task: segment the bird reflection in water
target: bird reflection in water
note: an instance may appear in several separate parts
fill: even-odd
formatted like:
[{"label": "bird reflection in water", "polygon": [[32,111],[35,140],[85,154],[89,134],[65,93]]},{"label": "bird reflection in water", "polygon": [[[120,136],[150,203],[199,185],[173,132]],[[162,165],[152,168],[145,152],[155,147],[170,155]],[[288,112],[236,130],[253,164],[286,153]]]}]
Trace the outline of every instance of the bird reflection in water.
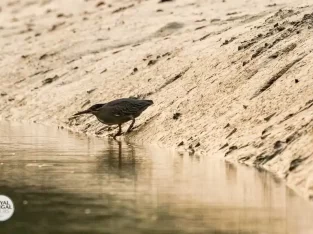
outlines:
[{"label": "bird reflection in water", "polygon": [[114,174],[124,178],[133,178],[136,174],[136,164],[140,162],[135,161],[141,158],[135,156],[136,152],[134,146],[128,144],[124,141],[120,141],[109,138],[108,141],[108,146],[101,153],[97,155],[97,173],[103,173],[103,170],[110,170],[107,172],[111,175]]}]

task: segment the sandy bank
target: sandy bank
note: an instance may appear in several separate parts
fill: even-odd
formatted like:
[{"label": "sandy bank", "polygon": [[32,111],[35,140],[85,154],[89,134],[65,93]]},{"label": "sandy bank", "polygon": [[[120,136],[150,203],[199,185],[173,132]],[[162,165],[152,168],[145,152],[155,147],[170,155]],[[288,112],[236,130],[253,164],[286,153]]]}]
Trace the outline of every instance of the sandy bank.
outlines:
[{"label": "sandy bank", "polygon": [[192,148],[196,153],[204,153],[210,156],[221,156],[229,160],[264,168],[287,180],[288,184],[304,196],[313,199],[313,69],[311,65],[313,45],[313,1],[282,1],[243,0],[231,1],[175,1],[164,3],[156,1],[115,1],[71,0],[11,1],[1,1],[0,23],[1,46],[0,63],[1,69],[0,104],[1,118],[15,120],[28,120],[66,125],[75,130],[105,136],[109,133],[92,117],[81,117],[77,119],[69,119],[73,113],[95,103],[122,97],[136,96],[153,99],[155,104],[138,119],[138,128],[131,136],[133,140],[147,143],[156,142],[181,148]]}]

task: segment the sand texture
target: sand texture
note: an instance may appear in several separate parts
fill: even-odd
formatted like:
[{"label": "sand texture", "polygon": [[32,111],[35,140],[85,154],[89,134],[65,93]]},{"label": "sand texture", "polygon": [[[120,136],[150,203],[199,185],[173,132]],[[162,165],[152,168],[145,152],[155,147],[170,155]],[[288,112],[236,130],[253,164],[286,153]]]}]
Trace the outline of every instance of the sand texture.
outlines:
[{"label": "sand texture", "polygon": [[0,46],[1,50],[0,59],[0,104],[1,118],[16,121],[26,120],[66,126],[73,130],[105,137],[117,129],[108,130],[92,116],[71,117],[76,112],[86,108],[95,103],[106,102],[113,99],[132,96],[153,100],[155,104],[147,109],[137,121],[135,131],[127,136],[133,141],[147,144],[154,143],[186,149],[192,154],[205,154],[209,157],[221,157],[234,162],[239,162],[265,169],[286,180],[288,184],[304,197],[313,199],[313,1],[213,0],[180,0],[164,2],[157,0],[138,1],[62,0],[1,0],[0,5]]}]

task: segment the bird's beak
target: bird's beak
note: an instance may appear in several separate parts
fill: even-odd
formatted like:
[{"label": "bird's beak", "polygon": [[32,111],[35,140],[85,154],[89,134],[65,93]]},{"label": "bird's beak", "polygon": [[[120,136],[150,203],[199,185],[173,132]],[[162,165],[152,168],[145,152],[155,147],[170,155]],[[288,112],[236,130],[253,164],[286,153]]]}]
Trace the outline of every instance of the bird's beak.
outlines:
[{"label": "bird's beak", "polygon": [[89,110],[86,110],[79,112],[73,115],[75,116],[85,114],[91,114],[91,111]]}]

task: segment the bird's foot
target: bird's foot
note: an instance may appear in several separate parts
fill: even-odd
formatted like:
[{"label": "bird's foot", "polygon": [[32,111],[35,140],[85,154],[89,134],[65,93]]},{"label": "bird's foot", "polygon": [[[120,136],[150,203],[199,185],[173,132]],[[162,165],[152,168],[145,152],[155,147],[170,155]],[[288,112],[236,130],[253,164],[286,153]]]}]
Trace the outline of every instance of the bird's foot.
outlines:
[{"label": "bird's foot", "polygon": [[119,132],[115,134],[109,134],[110,137],[113,137],[113,139],[116,139],[117,136],[121,136],[122,134],[122,132]]},{"label": "bird's foot", "polygon": [[136,129],[137,129],[142,125],[138,125],[136,126],[135,126],[127,130],[126,133],[128,133],[132,132]]},{"label": "bird's foot", "polygon": [[121,132],[116,134],[115,133],[115,138],[116,136],[120,136],[124,133]]}]

